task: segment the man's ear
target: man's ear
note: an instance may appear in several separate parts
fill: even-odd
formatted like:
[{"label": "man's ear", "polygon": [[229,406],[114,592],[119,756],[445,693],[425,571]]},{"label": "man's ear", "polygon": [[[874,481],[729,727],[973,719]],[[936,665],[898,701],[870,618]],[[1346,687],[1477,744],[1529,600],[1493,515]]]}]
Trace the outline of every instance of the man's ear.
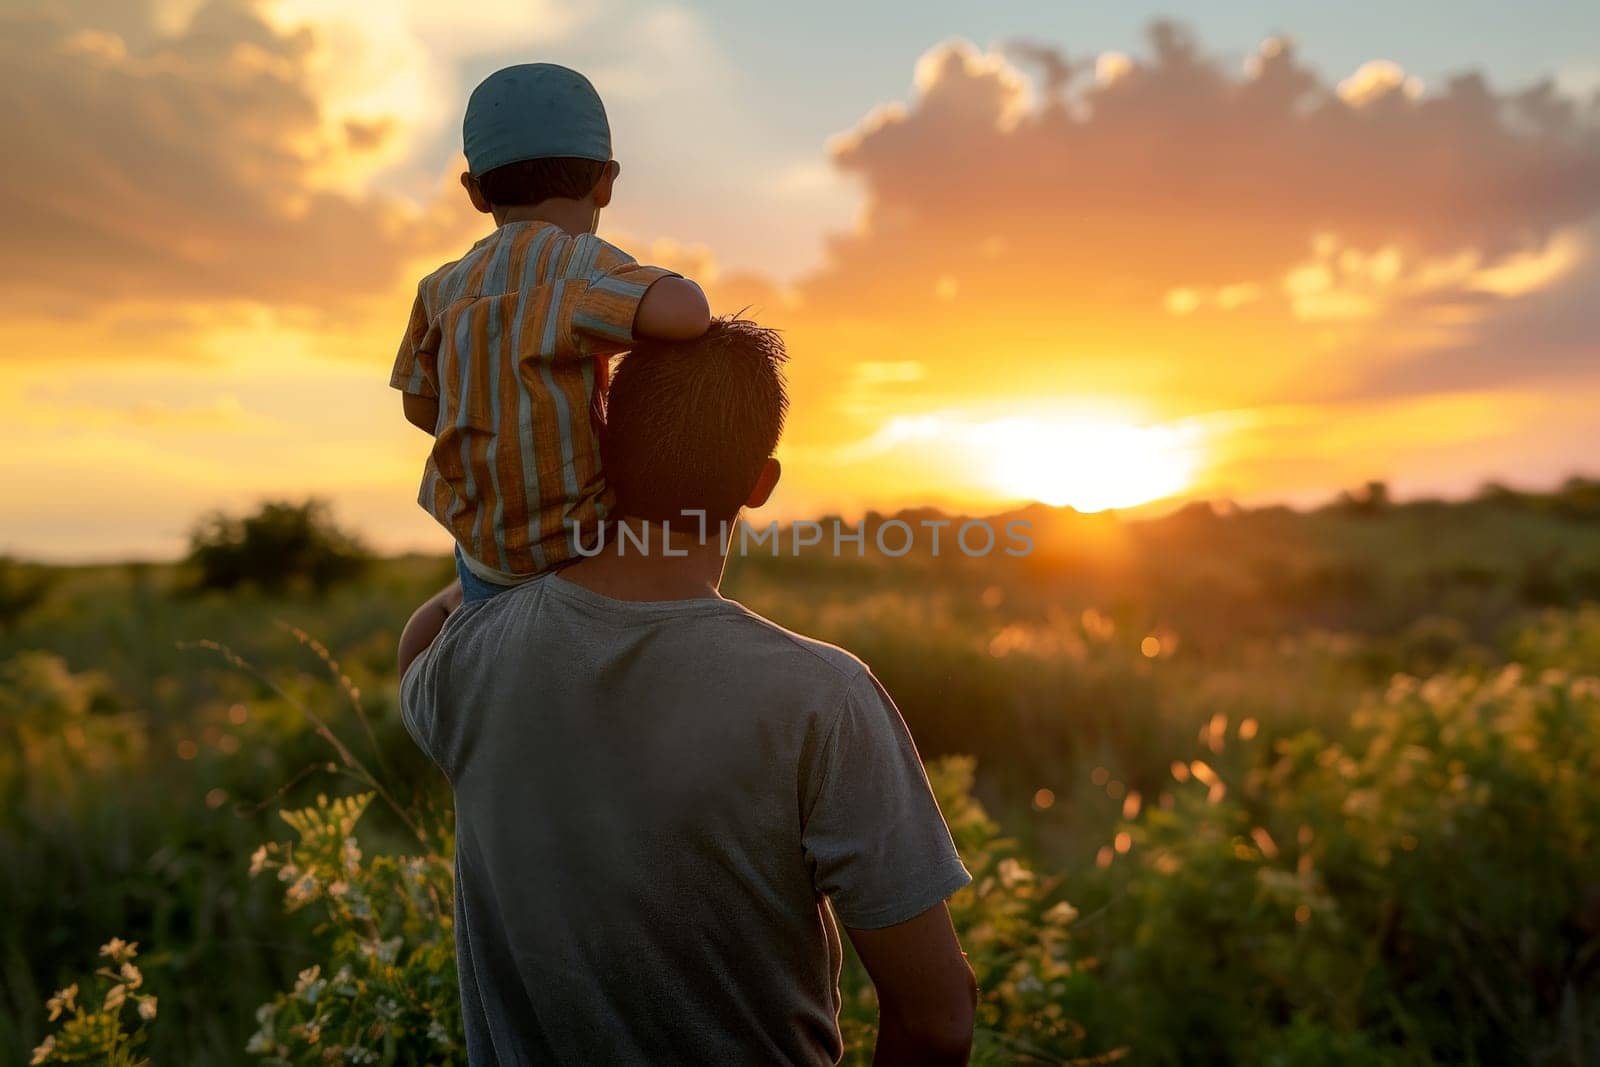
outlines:
[{"label": "man's ear", "polygon": [[620,164],[613,160],[607,162],[592,194],[596,209],[607,207],[612,199],[614,182],[620,173]]},{"label": "man's ear", "polygon": [[769,499],[781,476],[781,465],[775,457],[768,457],[762,471],[745,502],[745,507],[753,509],[763,506]]},{"label": "man's ear", "polygon": [[474,208],[481,213],[492,213],[492,207],[484,195],[478,182],[469,171],[463,171],[460,176],[460,181],[468,196]]}]

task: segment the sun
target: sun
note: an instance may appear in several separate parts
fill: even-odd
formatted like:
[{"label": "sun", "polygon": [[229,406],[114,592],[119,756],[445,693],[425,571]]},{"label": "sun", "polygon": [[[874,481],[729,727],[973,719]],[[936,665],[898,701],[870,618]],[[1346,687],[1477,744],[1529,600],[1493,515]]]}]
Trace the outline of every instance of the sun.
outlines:
[{"label": "sun", "polygon": [[1019,417],[1000,419],[986,424],[982,436],[991,486],[998,494],[1091,512],[1139,505],[1177,494],[1192,486],[1198,459],[1198,444],[1189,429],[1084,417],[1047,418]]}]

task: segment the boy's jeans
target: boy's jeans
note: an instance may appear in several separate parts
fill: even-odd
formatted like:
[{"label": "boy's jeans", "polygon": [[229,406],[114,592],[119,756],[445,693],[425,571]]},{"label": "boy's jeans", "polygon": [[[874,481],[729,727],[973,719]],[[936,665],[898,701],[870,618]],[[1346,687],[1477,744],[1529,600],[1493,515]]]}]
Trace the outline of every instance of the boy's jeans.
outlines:
[{"label": "boy's jeans", "polygon": [[500,593],[517,587],[489,582],[479,577],[467,567],[462,550],[458,544],[455,548],[456,573],[462,589],[464,603],[471,603],[489,599]]}]

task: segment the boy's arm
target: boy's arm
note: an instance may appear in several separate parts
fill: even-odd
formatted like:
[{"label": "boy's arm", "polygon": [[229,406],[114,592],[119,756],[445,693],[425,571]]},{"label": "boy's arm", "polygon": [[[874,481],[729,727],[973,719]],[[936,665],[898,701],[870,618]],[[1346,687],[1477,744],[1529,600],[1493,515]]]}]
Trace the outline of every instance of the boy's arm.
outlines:
[{"label": "boy's arm", "polygon": [[694,281],[678,276],[663,277],[651,284],[639,304],[634,317],[633,333],[636,338],[649,338],[661,340],[689,340],[702,336],[710,325],[710,308],[703,291]]},{"label": "boy's arm", "polygon": [[403,394],[403,412],[407,420],[432,435],[436,431],[439,409],[436,359],[439,336],[438,328],[430,320],[420,285],[406,332],[399,346],[389,384]]},{"label": "boy's arm", "polygon": [[439,401],[436,396],[431,397],[410,393],[402,394],[404,415],[409,422],[431,435],[436,435],[439,412]]},{"label": "boy's arm", "polygon": [[707,299],[698,285],[667,268],[640,264],[625,252],[590,234],[578,239],[590,243],[574,254],[589,264],[582,292],[572,308],[569,333],[578,356],[603,356],[625,351],[638,339],[687,340],[703,335],[711,322]]}]

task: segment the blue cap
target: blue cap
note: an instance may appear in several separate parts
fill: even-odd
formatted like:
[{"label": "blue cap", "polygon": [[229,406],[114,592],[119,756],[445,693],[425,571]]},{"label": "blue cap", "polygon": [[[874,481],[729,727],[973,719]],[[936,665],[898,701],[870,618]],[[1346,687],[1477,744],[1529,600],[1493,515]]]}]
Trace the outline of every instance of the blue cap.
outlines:
[{"label": "blue cap", "polygon": [[470,172],[476,177],[502,165],[532,159],[555,157],[572,157],[605,162],[612,158],[609,125],[603,104],[593,85],[580,73],[560,65],[539,63],[510,66],[488,76],[470,95],[463,124],[463,145]]}]

